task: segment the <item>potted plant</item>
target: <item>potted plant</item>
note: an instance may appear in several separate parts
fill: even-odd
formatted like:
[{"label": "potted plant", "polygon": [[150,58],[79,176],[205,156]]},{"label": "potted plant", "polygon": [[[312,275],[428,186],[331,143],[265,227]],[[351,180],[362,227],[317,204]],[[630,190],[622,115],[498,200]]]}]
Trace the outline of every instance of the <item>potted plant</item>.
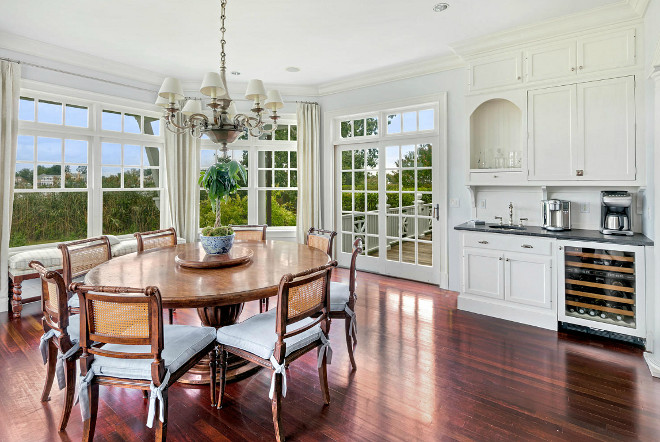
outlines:
[{"label": "potted plant", "polygon": [[244,167],[236,161],[225,158],[221,158],[206,170],[201,172],[199,180],[199,185],[207,191],[212,209],[216,216],[214,227],[208,226],[203,229],[200,239],[203,247],[207,253],[212,254],[228,253],[233,243],[234,233],[230,227],[223,227],[221,222],[220,203],[225,200],[231,195],[235,194],[240,188],[239,180],[245,183],[246,175]]}]

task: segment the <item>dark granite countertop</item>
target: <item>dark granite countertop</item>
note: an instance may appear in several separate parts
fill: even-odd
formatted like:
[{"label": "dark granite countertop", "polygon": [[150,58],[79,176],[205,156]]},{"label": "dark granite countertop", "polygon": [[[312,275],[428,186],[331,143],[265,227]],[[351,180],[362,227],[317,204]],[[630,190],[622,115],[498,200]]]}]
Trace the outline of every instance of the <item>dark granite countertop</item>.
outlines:
[{"label": "dark granite countertop", "polygon": [[588,241],[606,243],[635,246],[653,246],[655,242],[642,234],[636,232],[633,236],[618,235],[604,235],[597,230],[575,229],[564,231],[549,231],[537,226],[526,226],[524,230],[512,230],[492,228],[488,227],[490,224],[474,226],[466,222],[454,227],[455,230],[462,230],[480,232],[527,236],[554,238],[562,240]]}]

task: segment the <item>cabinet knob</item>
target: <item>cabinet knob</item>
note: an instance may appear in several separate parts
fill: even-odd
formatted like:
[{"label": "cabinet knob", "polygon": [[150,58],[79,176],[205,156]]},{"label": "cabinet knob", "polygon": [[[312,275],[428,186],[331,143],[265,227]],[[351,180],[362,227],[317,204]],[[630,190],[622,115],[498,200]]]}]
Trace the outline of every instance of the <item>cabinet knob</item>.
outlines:
[{"label": "cabinet knob", "polygon": [[559,250],[563,250],[563,246],[559,246]]},{"label": "cabinet knob", "polygon": [[477,242],[480,244],[488,244],[488,241],[484,240],[482,240]]},{"label": "cabinet knob", "polygon": [[583,66],[579,66],[579,69],[582,70],[583,68]]},{"label": "cabinet knob", "polygon": [[506,262],[509,262],[511,260],[508,258],[506,258]]},{"label": "cabinet knob", "polygon": [[571,71],[575,71],[575,67],[571,67]]},{"label": "cabinet knob", "polygon": [[504,259],[501,257],[499,257],[499,260],[501,261]]},{"label": "cabinet knob", "polygon": [[520,246],[523,248],[525,248],[529,249],[533,248],[533,246],[528,244],[524,244]]},{"label": "cabinet knob", "polygon": [[576,176],[583,176],[584,172],[584,171],[580,169],[581,170],[576,170]]},{"label": "cabinet knob", "polygon": [[518,75],[517,80],[521,80],[521,76],[519,76]]},{"label": "cabinet knob", "polygon": [[493,175],[493,178],[498,178],[498,175]]}]

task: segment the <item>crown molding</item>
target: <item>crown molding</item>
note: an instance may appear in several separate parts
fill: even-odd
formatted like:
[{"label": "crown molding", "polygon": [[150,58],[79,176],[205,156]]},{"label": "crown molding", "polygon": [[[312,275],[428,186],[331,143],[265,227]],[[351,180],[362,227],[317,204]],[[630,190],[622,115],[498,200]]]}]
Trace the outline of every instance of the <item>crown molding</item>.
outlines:
[{"label": "crown molding", "polygon": [[57,46],[6,32],[0,30],[0,48],[19,53],[36,57],[42,59],[95,71],[100,73],[140,82],[144,84],[151,85],[157,90],[164,78],[162,74],[109,60],[101,57]]},{"label": "crown molding", "polygon": [[428,59],[402,65],[398,65],[360,74],[344,79],[320,84],[318,87],[318,95],[324,96],[390,82],[456,69],[463,67],[465,64],[461,58],[452,54],[444,56]]},{"label": "crown molding", "polygon": [[625,22],[640,21],[642,16],[638,11],[645,10],[649,0],[623,0],[617,3],[587,10],[576,13],[547,20],[529,25],[525,25],[491,34],[450,44],[455,53],[463,57],[470,57],[495,50],[501,50],[532,41],[554,38],[559,35],[581,32],[608,25],[615,24],[619,25]]}]

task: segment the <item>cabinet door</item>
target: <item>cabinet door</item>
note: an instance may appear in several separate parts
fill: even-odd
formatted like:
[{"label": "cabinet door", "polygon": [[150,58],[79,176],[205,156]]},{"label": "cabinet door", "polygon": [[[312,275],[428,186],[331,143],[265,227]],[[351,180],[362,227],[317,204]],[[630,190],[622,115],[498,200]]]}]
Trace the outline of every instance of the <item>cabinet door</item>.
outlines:
[{"label": "cabinet door", "polygon": [[576,45],[575,41],[565,43],[541,46],[526,51],[525,56],[527,81],[538,81],[575,76],[576,72]]},{"label": "cabinet door", "polygon": [[622,68],[632,66],[636,63],[635,52],[635,29],[629,29],[621,31],[582,38],[578,39],[577,48],[577,54],[578,74],[595,72],[610,69]]},{"label": "cabinet door", "polygon": [[583,166],[585,180],[635,180],[636,173],[635,160],[635,113],[634,76],[582,83],[577,85],[578,117],[578,142],[583,148],[583,157],[580,162]]},{"label": "cabinet door", "polygon": [[576,91],[575,84],[557,87],[528,91],[528,164],[530,180],[571,180],[576,175],[578,154],[575,137],[577,126],[577,118]]},{"label": "cabinet door", "polygon": [[512,54],[498,57],[479,60],[472,62],[469,66],[469,89],[473,92],[475,91],[513,85],[518,84],[522,82],[521,63],[522,60],[521,53],[517,52]]},{"label": "cabinet door", "polygon": [[499,299],[504,299],[504,282],[503,253],[498,251],[486,250],[475,248],[464,248],[463,257],[463,292],[465,293]]},{"label": "cabinet door", "polygon": [[548,308],[552,308],[552,258],[548,257],[514,253],[506,253],[505,258],[505,300],[520,303],[538,307]]}]

